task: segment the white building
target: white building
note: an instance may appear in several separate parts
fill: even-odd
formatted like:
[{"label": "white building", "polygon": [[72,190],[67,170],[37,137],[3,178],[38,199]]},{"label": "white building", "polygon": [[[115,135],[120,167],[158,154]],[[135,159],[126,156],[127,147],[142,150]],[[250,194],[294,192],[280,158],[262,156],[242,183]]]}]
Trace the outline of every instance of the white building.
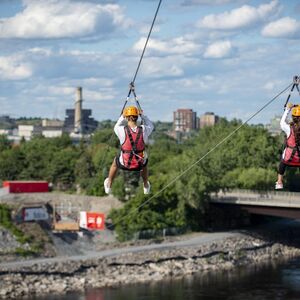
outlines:
[{"label": "white building", "polygon": [[29,140],[35,135],[41,134],[42,132],[42,131],[41,127],[32,125],[19,125],[18,128],[18,135],[21,139],[23,137],[26,139],[24,140]]},{"label": "white building", "polygon": [[47,138],[50,138],[61,137],[63,133],[63,130],[61,129],[43,129],[42,131],[42,135]]},{"label": "white building", "polygon": [[6,136],[11,135],[13,134],[13,130],[11,129],[0,129],[0,135],[8,135]]}]

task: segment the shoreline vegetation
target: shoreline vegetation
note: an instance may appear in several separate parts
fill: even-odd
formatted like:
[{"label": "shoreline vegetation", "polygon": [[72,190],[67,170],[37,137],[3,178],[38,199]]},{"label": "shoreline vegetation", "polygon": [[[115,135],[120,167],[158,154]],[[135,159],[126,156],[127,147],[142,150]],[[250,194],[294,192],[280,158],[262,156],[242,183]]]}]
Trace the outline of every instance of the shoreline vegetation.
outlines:
[{"label": "shoreline vegetation", "polygon": [[223,270],[230,270],[240,266],[255,265],[270,262],[274,262],[300,256],[300,249],[295,244],[289,244],[286,233],[282,231],[279,239],[273,240],[266,238],[259,234],[237,233],[229,237],[225,234],[223,238],[201,243],[201,238],[211,235],[207,234],[200,237],[198,245],[181,246],[167,247],[158,249],[144,250],[137,252],[129,252],[117,255],[80,260],[66,260],[47,262],[43,262],[30,265],[19,265],[6,267],[0,264],[0,299],[12,299],[31,295],[64,294],[71,292],[83,293],[85,289],[109,287],[116,287],[127,284],[158,281],[172,277],[176,278],[201,272],[217,272]]},{"label": "shoreline vegetation", "polygon": [[[228,121],[222,117],[215,126],[202,128],[193,132],[180,141],[170,137],[171,123],[155,122],[155,130],[151,136],[151,142],[146,149],[149,156],[149,179],[151,183],[153,195],[157,195],[148,203],[144,205],[145,197],[139,175],[128,172],[121,172],[114,182],[112,189],[114,196],[125,204],[121,209],[111,211],[109,216],[121,241],[133,239],[136,232],[147,230],[161,230],[165,228],[182,228],[193,231],[203,230],[211,226],[209,216],[211,212],[208,204],[211,193],[229,189],[247,189],[264,191],[273,189],[276,176],[276,170],[279,159],[277,153],[281,146],[281,136],[273,136],[261,125],[246,125],[223,146],[212,152],[202,161],[195,165],[191,171],[183,176],[179,176],[195,161],[210,151],[217,143],[241,125],[241,120]],[[81,140],[79,145],[74,145],[69,136],[65,135],[59,138],[45,138],[41,136],[35,136],[29,141],[23,141],[18,145],[12,145],[5,136],[0,136],[0,180],[45,180],[50,183],[54,191],[61,191],[99,197],[104,196],[103,182],[108,172],[112,160],[119,152],[119,143],[113,132],[114,121],[101,122],[89,141]],[[292,191],[300,190],[300,174],[295,170],[291,169],[287,171],[285,189]],[[174,178],[178,178],[170,188],[164,189]],[[141,211],[134,208],[143,207]],[[129,213],[131,218],[126,218]]]}]

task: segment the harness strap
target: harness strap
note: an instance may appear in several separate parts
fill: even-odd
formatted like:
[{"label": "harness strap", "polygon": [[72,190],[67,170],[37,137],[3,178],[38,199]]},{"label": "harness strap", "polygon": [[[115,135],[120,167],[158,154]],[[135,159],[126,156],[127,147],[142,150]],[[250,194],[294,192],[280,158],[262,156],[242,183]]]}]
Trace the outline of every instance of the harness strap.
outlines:
[{"label": "harness strap", "polygon": [[[136,151],[136,147],[135,147],[134,154],[136,157],[139,167],[141,167],[143,164],[144,159],[142,157],[135,153]],[[141,126],[139,126],[138,129],[137,137],[135,142],[135,146],[137,145],[137,143],[139,140],[141,136],[142,132],[143,131]]]},{"label": "harness strap", "polygon": [[[140,126],[138,127],[138,131],[137,136],[135,141],[134,142],[133,137],[129,128],[129,126],[125,126],[125,129],[129,138],[129,140],[131,144],[132,150],[122,150],[123,153],[130,153],[127,166],[129,169],[132,162],[133,157],[136,156],[137,160],[138,163],[140,167],[144,164],[142,162],[143,160],[144,159],[137,154],[136,153],[137,149],[136,149],[137,144],[141,136],[142,132],[142,127]],[[143,149],[138,149],[140,151],[144,151],[144,147]]]},{"label": "harness strap", "polygon": [[297,147],[289,147],[288,145],[288,148],[292,149],[292,153],[288,161],[289,162],[290,162],[294,159],[293,158],[298,150]]}]

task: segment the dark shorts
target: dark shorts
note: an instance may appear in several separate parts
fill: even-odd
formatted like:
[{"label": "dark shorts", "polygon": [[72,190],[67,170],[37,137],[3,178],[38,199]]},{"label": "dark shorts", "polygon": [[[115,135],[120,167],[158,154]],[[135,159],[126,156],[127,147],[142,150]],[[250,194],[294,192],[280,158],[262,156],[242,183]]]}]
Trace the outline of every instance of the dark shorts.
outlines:
[{"label": "dark shorts", "polygon": [[140,167],[132,169],[129,169],[122,165],[120,162],[119,157],[120,157],[119,155],[115,157],[116,164],[119,170],[120,169],[128,171],[141,171],[148,163],[148,159],[145,160],[143,165]]},{"label": "dark shorts", "polygon": [[286,163],[282,160],[281,160],[278,168],[278,172],[280,175],[284,175],[285,172],[287,167],[300,168],[300,166],[294,165],[290,165]]}]

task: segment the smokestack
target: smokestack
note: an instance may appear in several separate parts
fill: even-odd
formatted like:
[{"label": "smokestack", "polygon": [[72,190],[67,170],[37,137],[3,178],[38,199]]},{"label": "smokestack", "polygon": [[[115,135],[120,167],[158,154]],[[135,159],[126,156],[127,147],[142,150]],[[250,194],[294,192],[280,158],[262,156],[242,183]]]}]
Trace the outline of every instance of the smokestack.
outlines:
[{"label": "smokestack", "polygon": [[82,133],[82,89],[81,87],[77,87],[76,91],[76,95],[75,110],[74,125],[75,133]]}]

